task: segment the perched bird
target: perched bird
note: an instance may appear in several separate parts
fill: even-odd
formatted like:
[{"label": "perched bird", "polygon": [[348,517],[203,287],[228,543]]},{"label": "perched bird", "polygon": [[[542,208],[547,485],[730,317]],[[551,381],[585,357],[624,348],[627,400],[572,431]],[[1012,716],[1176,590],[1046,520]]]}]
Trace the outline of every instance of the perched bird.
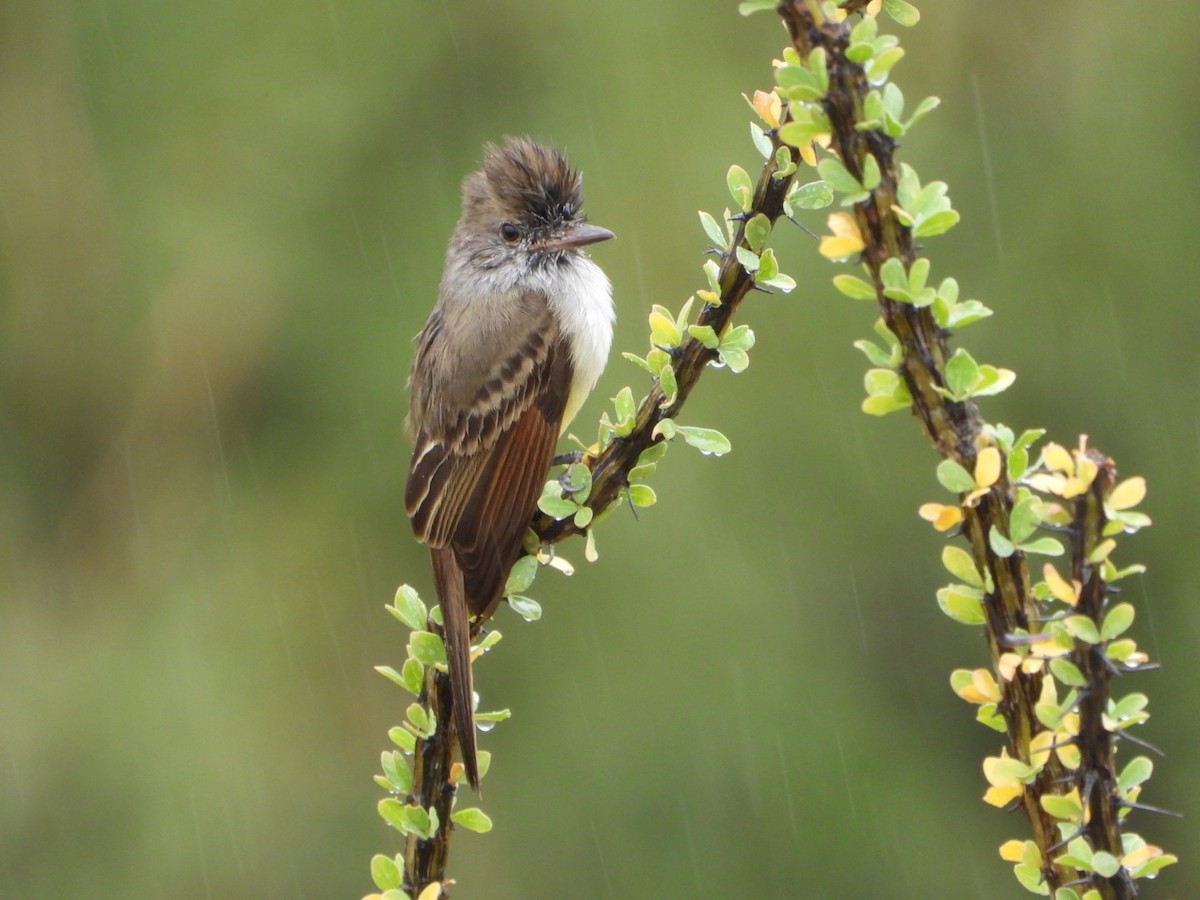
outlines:
[{"label": "perched bird", "polygon": [[613,237],[611,231],[586,223],[582,211],[581,178],[561,152],[522,138],[509,138],[500,146],[486,145],[481,169],[464,179],[461,216],[448,244],[438,299],[420,335],[411,373],[407,427],[414,444],[406,491],[406,507],[417,539],[430,547],[436,589],[442,611],[457,742],[470,785],[479,790],[470,652],[471,640],[499,604],[511,565],[517,560],[559,438],[602,373],[610,349],[614,316],[610,282],[582,248]]}]

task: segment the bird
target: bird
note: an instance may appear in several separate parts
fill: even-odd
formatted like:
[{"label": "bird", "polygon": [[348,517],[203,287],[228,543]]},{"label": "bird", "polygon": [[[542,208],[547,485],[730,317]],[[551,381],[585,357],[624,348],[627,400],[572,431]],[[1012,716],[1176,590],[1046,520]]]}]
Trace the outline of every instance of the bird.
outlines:
[{"label": "bird", "polygon": [[615,316],[611,283],[585,248],[613,237],[613,232],[587,222],[582,209],[582,178],[561,151],[524,137],[508,137],[500,144],[485,144],[481,167],[463,180],[461,215],[448,242],[436,303],[418,337],[409,379],[410,403],[405,425],[413,446],[404,499],[416,540],[429,547],[447,654],[455,737],[469,785],[480,792],[471,661],[471,642],[499,605],[510,569],[518,559],[559,439],[600,377],[610,352]]}]

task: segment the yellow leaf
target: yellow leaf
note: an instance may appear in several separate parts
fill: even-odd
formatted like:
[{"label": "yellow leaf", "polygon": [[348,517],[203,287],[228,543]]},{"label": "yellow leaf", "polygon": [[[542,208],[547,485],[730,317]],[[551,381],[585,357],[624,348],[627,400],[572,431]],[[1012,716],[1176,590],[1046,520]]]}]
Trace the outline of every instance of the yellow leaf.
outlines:
[{"label": "yellow leaf", "polygon": [[1058,745],[1055,749],[1055,753],[1064,767],[1073,771],[1079,768],[1082,760],[1081,751],[1075,743],[1069,742],[1071,736],[1064,733],[1058,732]]},{"label": "yellow leaf", "polygon": [[1145,496],[1147,488],[1145,479],[1140,476],[1127,479],[1116,486],[1111,493],[1108,499],[1109,504],[1113,509],[1118,511],[1132,508],[1141,503]]},{"label": "yellow leaf", "polygon": [[1050,470],[1066,473],[1074,472],[1075,467],[1070,452],[1060,445],[1055,443],[1048,443],[1042,451],[1042,460]]},{"label": "yellow leaf", "polygon": [[1011,681],[1017,670],[1021,667],[1022,661],[1022,657],[1018,654],[1014,652],[1006,652],[1001,655],[998,661],[997,666],[1001,677],[1006,681]]},{"label": "yellow leaf", "polygon": [[989,487],[977,488],[963,497],[963,506],[970,508],[974,508],[978,504],[979,500],[989,492]]},{"label": "yellow leaf", "polygon": [[1017,774],[1018,770],[1023,770],[1023,764],[1009,756],[1006,748],[1002,748],[1000,757],[986,757],[982,766],[985,777],[990,785],[998,787],[1020,787],[1022,782]]},{"label": "yellow leaf", "polygon": [[1028,484],[1036,490],[1047,493],[1063,496],[1067,479],[1060,474],[1035,473],[1025,479]]},{"label": "yellow leaf", "polygon": [[773,91],[767,92],[756,90],[752,102],[753,108],[769,127],[774,128],[778,127],[781,111],[781,100],[778,94]]},{"label": "yellow leaf", "polygon": [[1087,458],[1082,456],[1077,456],[1076,476],[1079,481],[1082,482],[1084,491],[1091,485],[1099,471],[1098,464]]},{"label": "yellow leaf", "polygon": [[1025,842],[1020,841],[1015,839],[1011,839],[1000,846],[999,851],[1001,858],[1007,862],[1016,863],[1022,862],[1025,850]]},{"label": "yellow leaf", "polygon": [[1078,603],[1081,586],[1078,582],[1073,580],[1070,584],[1058,572],[1052,564],[1046,563],[1043,569],[1043,576],[1054,597],[1059,600],[1073,607]]},{"label": "yellow leaf", "polygon": [[814,146],[811,143],[799,148],[799,151],[802,159],[809,167],[815,167],[817,163]]},{"label": "yellow leaf", "polygon": [[925,503],[919,509],[919,515],[927,521],[931,522],[937,531],[944,532],[962,522],[962,514],[960,508],[936,503]]},{"label": "yellow leaf", "polygon": [[966,701],[979,704],[1000,701],[1000,691],[991,673],[985,669],[977,669],[972,674],[972,680],[970,684],[965,685],[958,691],[958,695]]},{"label": "yellow leaf", "polygon": [[1051,637],[1034,643],[1030,647],[1030,651],[1031,657],[1036,658],[1039,662],[1049,659],[1053,659],[1068,654],[1072,648],[1062,646],[1057,640]]},{"label": "yellow leaf", "polygon": [[1090,482],[1088,482],[1077,477],[1068,477],[1063,480],[1063,485],[1060,491],[1058,491],[1059,495],[1065,499],[1071,499],[1086,492]]},{"label": "yellow leaf", "polygon": [[999,702],[1001,698],[1000,689],[990,671],[980,668],[973,673],[972,684],[976,691],[983,697],[985,702]]},{"label": "yellow leaf", "polygon": [[1050,755],[1052,746],[1055,742],[1055,733],[1048,731],[1040,731],[1029,741],[1029,750],[1031,763],[1036,766],[1044,766]]},{"label": "yellow leaf", "polygon": [[1130,868],[1143,864],[1149,860],[1162,856],[1164,852],[1162,848],[1152,845],[1146,845],[1121,857],[1120,861],[1123,866]]},{"label": "yellow leaf", "polygon": [[417,900],[439,900],[442,896],[442,886],[441,882],[431,882],[418,896]]},{"label": "yellow leaf", "polygon": [[983,798],[985,802],[998,808],[1002,808],[1007,806],[1014,800],[1020,797],[1023,791],[1022,787],[991,787],[986,792]]},{"label": "yellow leaf", "polygon": [[1089,562],[1098,563],[1106,559],[1116,547],[1116,540],[1109,538],[1099,544],[1089,555]]},{"label": "yellow leaf", "polygon": [[854,218],[845,212],[837,212],[828,217],[827,224],[833,234],[822,238],[819,247],[819,252],[828,259],[835,260],[846,259],[865,248],[865,242]]},{"label": "yellow leaf", "polygon": [[997,447],[985,447],[977,456],[974,475],[977,488],[990,488],[999,479],[1002,465],[1002,457]]}]

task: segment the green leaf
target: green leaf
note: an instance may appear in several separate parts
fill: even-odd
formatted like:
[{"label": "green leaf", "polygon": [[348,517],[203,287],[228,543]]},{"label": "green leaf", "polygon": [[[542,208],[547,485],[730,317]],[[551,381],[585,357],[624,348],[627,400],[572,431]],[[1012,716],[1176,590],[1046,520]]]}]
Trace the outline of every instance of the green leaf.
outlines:
[{"label": "green leaf", "polygon": [[750,249],[756,253],[761,251],[771,231],[771,223],[766,215],[759,213],[747,221],[744,226],[744,234]]},{"label": "green leaf", "polygon": [[1128,602],[1118,604],[1108,611],[1104,618],[1100,631],[1101,640],[1111,640],[1121,635],[1132,625],[1135,615],[1134,607]]},{"label": "green leaf", "polygon": [[960,347],[946,364],[946,374],[947,388],[957,398],[964,398],[969,395],[979,378],[979,368],[973,357]]},{"label": "green leaf", "polygon": [[480,808],[467,808],[453,813],[451,819],[455,824],[474,832],[485,833],[491,830],[493,826],[492,820]]},{"label": "green leaf", "polygon": [[718,250],[725,251],[728,246],[728,239],[723,230],[712,215],[702,210],[698,213],[705,232]]},{"label": "green leaf", "polygon": [[787,197],[786,204],[791,207],[802,210],[812,210],[825,208],[832,204],[834,198],[833,191],[829,184],[822,179],[792,188]]},{"label": "green leaf", "polygon": [[544,495],[538,499],[537,505],[540,511],[557,520],[573,517],[579,509],[579,505],[575,501],[560,497]]},{"label": "green leaf", "polygon": [[[659,348],[674,348],[681,343],[682,336],[673,316],[669,310],[662,306],[655,304],[648,319],[651,331],[650,340],[653,346]],[[617,410],[620,417],[621,411]]]},{"label": "green leaf", "polygon": [[761,11],[772,11],[776,8],[777,4],[774,0],[747,0],[738,4],[738,13],[743,16],[748,16]]},{"label": "green leaf", "polygon": [[984,581],[977,568],[973,559],[968,552],[958,546],[947,546],[943,548],[942,562],[944,566],[951,574],[971,587],[983,590],[985,586]]},{"label": "green leaf", "polygon": [[881,183],[881,173],[878,162],[872,153],[868,153],[864,159],[863,168],[863,174],[862,187],[868,191],[874,190]]},{"label": "green leaf", "polygon": [[957,494],[965,493],[975,489],[975,478],[965,467],[953,460],[943,460],[937,467],[936,472],[939,483],[948,490]]},{"label": "green leaf", "polygon": [[657,500],[656,495],[652,488],[644,484],[633,484],[628,487],[629,495],[632,504],[636,507],[642,508],[652,506]]},{"label": "green leaf", "polygon": [[755,123],[751,121],[750,126],[752,141],[756,149],[764,159],[769,159],[773,152],[773,145],[770,139],[762,128]]},{"label": "green leaf", "polygon": [[377,887],[382,891],[400,889],[402,885],[402,875],[399,868],[393,859],[382,854],[377,854],[372,857],[370,866],[372,878]]},{"label": "green leaf", "polygon": [[[719,346],[722,350],[733,348],[748,350],[754,347],[755,341],[755,336],[749,325],[743,324],[730,329],[720,340]],[[644,461],[639,456],[639,462]]]},{"label": "green leaf", "polygon": [[1045,811],[1056,818],[1069,821],[1077,820],[1082,814],[1082,810],[1077,800],[1067,796],[1051,795],[1043,795],[1040,800],[1040,804]]},{"label": "green leaf", "polygon": [[[828,87],[827,73],[817,73],[813,68],[795,64],[787,64],[775,69],[775,77],[781,95],[787,99],[809,103],[822,99]],[[821,74],[826,74],[822,83]],[[824,56],[822,51],[821,56],[823,62]]]},{"label": "green leaf", "polygon": [[1064,657],[1060,657],[1051,660],[1049,664],[1050,669],[1055,678],[1063,684],[1073,687],[1084,687],[1087,683],[1086,678],[1074,663]]},{"label": "green leaf", "polygon": [[380,801],[379,808],[380,815],[391,825],[404,833],[411,833],[426,839],[432,838],[438,828],[435,809],[428,811],[418,805],[403,805],[393,798]]},{"label": "green leaf", "polygon": [[445,647],[441,637],[428,631],[415,631],[410,636],[408,643],[408,651],[411,656],[425,666],[433,666],[446,667],[447,663]]},{"label": "green leaf", "polygon": [[967,586],[955,584],[938,589],[937,596],[938,604],[944,613],[954,620],[967,625],[981,625],[986,621],[981,599],[981,591]]},{"label": "green leaf", "polygon": [[514,594],[508,596],[507,600],[511,608],[528,622],[536,621],[540,619],[542,614],[542,609],[536,601],[528,597]]},{"label": "green leaf", "polygon": [[728,439],[720,432],[712,429],[690,426],[675,426],[675,431],[684,438],[688,444],[700,450],[702,454],[707,455],[711,454],[719,456],[731,451],[731,445]]},{"label": "green leaf", "polygon": [[1086,615],[1071,615],[1064,620],[1064,624],[1070,634],[1078,639],[1090,644],[1100,644],[1100,637],[1099,632],[1093,620]]},{"label": "green leaf", "polygon": [[757,271],[760,263],[759,257],[751,251],[746,248],[740,246],[736,248],[736,256],[739,262],[746,271],[752,274]]},{"label": "green leaf", "polygon": [[833,277],[833,282],[836,289],[845,296],[851,299],[873,301],[877,298],[874,286],[862,279],[850,274],[843,273]]},{"label": "green leaf", "polygon": [[618,427],[623,423],[627,421],[632,421],[636,415],[636,405],[633,398],[632,391],[627,385],[619,391],[617,395],[613,399],[617,420]]},{"label": "green leaf", "polygon": [[748,173],[740,166],[732,165],[727,173],[727,186],[735,202],[743,212],[748,212],[751,208],[753,197],[753,184]]},{"label": "green leaf", "polygon": [[992,524],[988,534],[989,545],[994,553],[999,557],[1004,558],[1011,557],[1014,553],[1016,548],[1012,542],[998,530],[996,526]]},{"label": "green leaf", "polygon": [[711,326],[705,325],[689,325],[688,332],[708,349],[717,349],[721,343],[715,331]]},{"label": "green leaf", "polygon": [[427,611],[416,590],[405,583],[398,588],[393,603],[392,612],[399,620],[413,630],[420,630],[426,628],[427,616]]},{"label": "green leaf", "polygon": [[1014,866],[1014,872],[1018,881],[1028,892],[1039,895],[1049,895],[1049,889],[1045,882],[1040,866],[1023,863]]},{"label": "green leaf", "polygon": [[739,348],[722,348],[719,352],[721,362],[729,368],[735,374],[743,371],[748,367],[749,361],[749,354],[745,351]]},{"label": "green leaf", "polygon": [[1050,537],[1044,537],[1033,541],[1024,543],[1020,546],[1023,552],[1057,557],[1062,555],[1065,551],[1063,546],[1057,539]]},{"label": "green leaf", "polygon": [[923,99],[914,110],[912,115],[905,124],[905,130],[910,128],[923,118],[930,112],[940,106],[940,98],[934,96],[930,96]]},{"label": "green leaf", "polygon": [[581,462],[575,462],[568,466],[564,474],[567,491],[574,495],[580,495],[579,500],[585,499],[590,492],[592,481],[591,471],[588,466]]},{"label": "green leaf", "polygon": [[670,445],[665,441],[660,441],[653,444],[640,453],[637,461],[639,465],[648,465],[662,460],[665,456]]},{"label": "green leaf", "polygon": [[886,367],[893,364],[888,353],[873,342],[868,340],[859,340],[853,342],[853,346],[865,354],[870,362],[875,366],[880,367]]},{"label": "green leaf", "polygon": [[863,67],[870,85],[880,85],[885,81],[891,68],[895,66],[905,54],[903,48],[897,46],[876,55]]},{"label": "green leaf", "polygon": [[1013,371],[984,364],[979,367],[979,378],[971,392],[972,396],[978,397],[995,395],[1004,391],[1015,381],[1016,375]]},{"label": "green leaf", "polygon": [[909,410],[911,406],[911,399],[905,400],[895,396],[883,395],[873,395],[864,399],[861,405],[862,411],[870,415],[882,416],[894,412]]},{"label": "green leaf", "polygon": [[[778,273],[768,278],[756,277],[756,283],[760,286],[771,287],[779,290],[784,293],[789,293],[796,288],[796,281],[790,276],[783,273]],[[768,254],[773,254],[772,250],[768,249],[764,255],[764,260]]]},{"label": "green leaf", "polygon": [[415,696],[419,696],[423,687],[425,668],[417,659],[410,657],[405,661],[401,672],[402,686]]},{"label": "green leaf", "polygon": [[658,406],[664,410],[675,402],[678,391],[677,379],[673,367],[669,364],[663,366],[658,373],[658,380],[663,392],[663,400]]},{"label": "green leaf", "polygon": [[398,726],[389,729],[388,734],[389,739],[397,746],[403,750],[410,753],[415,750],[415,738],[413,734],[404,728]]},{"label": "green leaf", "polygon": [[1042,501],[1033,496],[1026,496],[1015,505],[1010,516],[1009,531],[1013,541],[1020,544],[1033,534],[1037,527],[1041,524],[1041,520],[1037,513],[1038,504]]},{"label": "green leaf", "polygon": [[822,178],[833,190],[843,193],[853,194],[862,192],[863,188],[856,178],[850,173],[842,162],[835,157],[828,156],[821,159],[818,164],[817,169]]},{"label": "green leaf", "polygon": [[399,751],[384,751],[381,755],[381,767],[385,777],[395,788],[398,793],[406,794],[412,790],[412,771],[407,759]]},{"label": "green leaf", "polygon": [[392,667],[388,666],[375,666],[373,669],[399,686],[407,688],[407,686],[402,675]]},{"label": "green leaf", "polygon": [[[903,262],[898,257],[889,257],[881,266],[879,272],[881,280],[885,290],[885,294],[893,299],[907,299],[909,285],[908,278]],[[897,293],[902,296],[892,296]]]},{"label": "green leaf", "polygon": [[772,176],[775,179],[782,179],[790,176],[796,172],[798,167],[791,157],[791,151],[786,147],[778,147],[775,151],[774,161],[776,169]]},{"label": "green leaf", "polygon": [[574,524],[577,528],[584,529],[591,523],[594,517],[593,511],[590,507],[582,506],[576,513],[573,519]]},{"label": "green leaf", "polygon": [[928,237],[940,235],[948,231],[956,225],[960,219],[959,213],[949,208],[933,214],[925,218],[918,220],[918,224],[913,229],[913,237]]},{"label": "green leaf", "polygon": [[1096,873],[1104,878],[1111,878],[1117,874],[1121,867],[1119,860],[1113,855],[1104,851],[1096,851],[1093,855],[1093,867]]},{"label": "green leaf", "polygon": [[536,557],[532,556],[524,556],[513,565],[504,588],[504,595],[525,592],[532,584],[537,573],[538,565]]},{"label": "green leaf", "polygon": [[1120,773],[1118,780],[1118,788],[1124,794],[1143,783],[1151,777],[1153,770],[1153,763],[1148,757],[1136,757],[1129,762]]},{"label": "green leaf", "polygon": [[480,653],[485,652],[498,643],[502,637],[502,632],[493,630],[486,633],[478,643],[473,644],[473,653]]},{"label": "green leaf", "polygon": [[916,25],[920,18],[920,12],[916,7],[904,0],[884,0],[883,8],[900,26],[909,27]]}]

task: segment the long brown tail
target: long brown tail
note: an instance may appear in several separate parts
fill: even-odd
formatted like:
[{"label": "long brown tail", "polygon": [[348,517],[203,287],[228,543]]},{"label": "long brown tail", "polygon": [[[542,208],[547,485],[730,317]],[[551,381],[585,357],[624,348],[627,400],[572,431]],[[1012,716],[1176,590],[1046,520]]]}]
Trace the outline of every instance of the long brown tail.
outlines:
[{"label": "long brown tail", "polygon": [[431,549],[435,582],[442,612],[452,696],[454,727],[468,781],[474,791],[478,794],[480,786],[473,702],[473,682],[470,655],[471,645],[468,603],[465,594],[464,575],[452,548]]}]

